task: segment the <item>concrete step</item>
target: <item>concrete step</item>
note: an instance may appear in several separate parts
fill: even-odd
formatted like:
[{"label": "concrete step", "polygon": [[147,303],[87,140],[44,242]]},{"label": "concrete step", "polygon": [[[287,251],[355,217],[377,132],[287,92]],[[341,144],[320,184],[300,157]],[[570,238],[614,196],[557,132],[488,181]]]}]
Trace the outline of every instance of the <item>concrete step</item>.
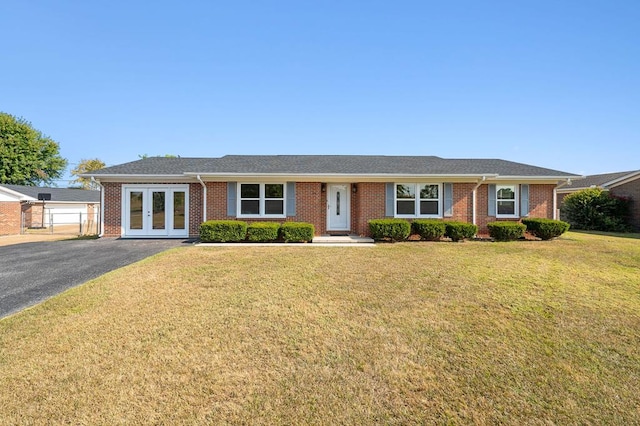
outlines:
[{"label": "concrete step", "polygon": [[313,243],[332,244],[373,244],[374,240],[368,237],[363,237],[355,235],[339,236],[324,235],[314,237],[312,241]]}]

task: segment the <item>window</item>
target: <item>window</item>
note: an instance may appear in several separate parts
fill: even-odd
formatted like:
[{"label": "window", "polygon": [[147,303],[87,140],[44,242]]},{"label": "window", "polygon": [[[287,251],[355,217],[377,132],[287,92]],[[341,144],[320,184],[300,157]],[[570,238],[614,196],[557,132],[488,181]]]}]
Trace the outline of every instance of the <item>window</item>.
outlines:
[{"label": "window", "polygon": [[255,216],[262,217],[266,216],[279,217],[283,217],[285,213],[284,202],[284,184],[262,184],[253,183],[249,184],[240,184],[239,193],[239,206],[240,216]]},{"label": "window", "polygon": [[403,217],[441,217],[441,184],[418,184],[412,183],[408,184],[404,184],[396,184],[396,216]]},{"label": "window", "polygon": [[518,214],[517,209],[517,185],[496,185],[496,217],[517,217]]}]

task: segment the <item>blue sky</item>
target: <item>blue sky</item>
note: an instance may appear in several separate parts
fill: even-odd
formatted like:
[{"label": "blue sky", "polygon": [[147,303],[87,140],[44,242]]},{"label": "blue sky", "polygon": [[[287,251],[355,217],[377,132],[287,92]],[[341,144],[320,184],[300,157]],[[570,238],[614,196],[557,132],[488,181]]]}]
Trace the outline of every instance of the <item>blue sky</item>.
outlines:
[{"label": "blue sky", "polygon": [[435,155],[447,158],[500,158],[574,173],[587,174],[640,169],[640,1],[303,1],[36,1],[9,0],[0,4],[0,32],[3,42],[0,64],[0,110],[24,118],[60,144],[62,154],[73,165],[83,158],[99,158],[111,165],[136,160],[140,154],[207,157],[231,154],[342,154]]}]

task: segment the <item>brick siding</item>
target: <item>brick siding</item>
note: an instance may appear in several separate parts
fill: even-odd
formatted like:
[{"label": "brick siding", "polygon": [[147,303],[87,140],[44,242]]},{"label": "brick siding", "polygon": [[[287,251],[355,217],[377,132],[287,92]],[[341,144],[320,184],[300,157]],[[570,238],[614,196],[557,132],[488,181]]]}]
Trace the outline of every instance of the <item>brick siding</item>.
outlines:
[{"label": "brick siding", "polygon": [[[382,182],[359,182],[350,185],[349,189],[351,205],[351,232],[360,235],[369,235],[368,220],[385,217],[386,195],[386,184]],[[326,198],[329,184],[325,184],[325,192],[321,182],[296,182],[296,216],[276,219],[247,219],[246,222],[265,221],[281,222],[285,220],[313,223],[317,235],[325,234],[327,230]],[[121,236],[121,211],[122,183],[104,183],[105,199],[104,213],[105,217],[104,236]],[[530,217],[553,218],[553,193],[554,185],[542,184],[529,184],[529,193]],[[453,216],[443,219],[467,222],[473,222],[472,193],[475,183],[453,183]],[[227,215],[227,182],[207,182],[207,220],[236,219]],[[191,183],[189,191],[189,233],[191,237],[197,237],[203,217],[203,191],[200,183]],[[488,216],[488,184],[483,184],[477,190],[476,220],[481,234],[487,232],[487,223],[496,220],[495,216]],[[357,190],[353,191],[354,184]]]},{"label": "brick siding", "polygon": [[636,230],[640,231],[640,177],[630,182],[611,188],[610,193],[616,196],[631,197],[631,206],[630,204],[631,214],[630,223]]},{"label": "brick siding", "polygon": [[0,235],[13,235],[20,234],[21,220],[21,203],[18,201],[0,201]]}]

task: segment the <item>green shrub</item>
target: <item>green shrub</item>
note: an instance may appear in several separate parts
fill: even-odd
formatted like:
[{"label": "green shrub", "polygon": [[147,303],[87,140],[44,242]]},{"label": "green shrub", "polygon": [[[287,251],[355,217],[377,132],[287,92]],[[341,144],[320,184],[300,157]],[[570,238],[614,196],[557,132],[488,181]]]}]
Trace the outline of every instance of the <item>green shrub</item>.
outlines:
[{"label": "green shrub", "polygon": [[279,235],[280,224],[275,222],[256,222],[254,223],[250,223],[247,228],[247,235],[246,240],[252,242],[269,242],[277,240]]},{"label": "green shrub", "polygon": [[518,239],[523,237],[526,229],[525,225],[521,223],[512,221],[497,221],[493,222],[487,223],[489,234],[492,238],[498,241],[514,241]]},{"label": "green shrub", "polygon": [[444,236],[446,227],[444,222],[440,220],[432,219],[419,219],[413,221],[411,225],[413,234],[419,234],[421,238],[426,240],[435,241],[439,240],[440,238]]},{"label": "green shrub", "polygon": [[630,231],[631,227],[629,223],[630,215],[631,199],[627,197],[619,197],[611,195],[608,191],[604,191],[599,188],[588,188],[570,194],[565,197],[561,208],[563,216],[570,223],[571,227],[576,229],[621,232]]},{"label": "green shrub", "polygon": [[407,220],[401,219],[375,219],[368,222],[369,227],[372,237],[376,240],[382,240],[399,241],[406,240],[409,236],[411,232],[411,225]]},{"label": "green shrub", "polygon": [[445,221],[445,236],[451,238],[452,241],[460,241],[465,239],[472,238],[476,235],[478,228],[477,226],[470,223],[463,222]]},{"label": "green shrub", "polygon": [[247,225],[244,221],[228,220],[213,220],[202,223],[200,226],[200,240],[203,242],[237,242],[245,240],[247,232]]},{"label": "green shrub", "polygon": [[282,238],[285,242],[311,242],[314,236],[315,232],[313,224],[301,222],[286,222],[281,225],[280,229],[280,233]]},{"label": "green shrub", "polygon": [[544,240],[548,240],[559,236],[566,232],[570,228],[570,224],[564,221],[540,218],[528,218],[522,219],[522,223],[526,226],[528,231],[535,236]]}]

